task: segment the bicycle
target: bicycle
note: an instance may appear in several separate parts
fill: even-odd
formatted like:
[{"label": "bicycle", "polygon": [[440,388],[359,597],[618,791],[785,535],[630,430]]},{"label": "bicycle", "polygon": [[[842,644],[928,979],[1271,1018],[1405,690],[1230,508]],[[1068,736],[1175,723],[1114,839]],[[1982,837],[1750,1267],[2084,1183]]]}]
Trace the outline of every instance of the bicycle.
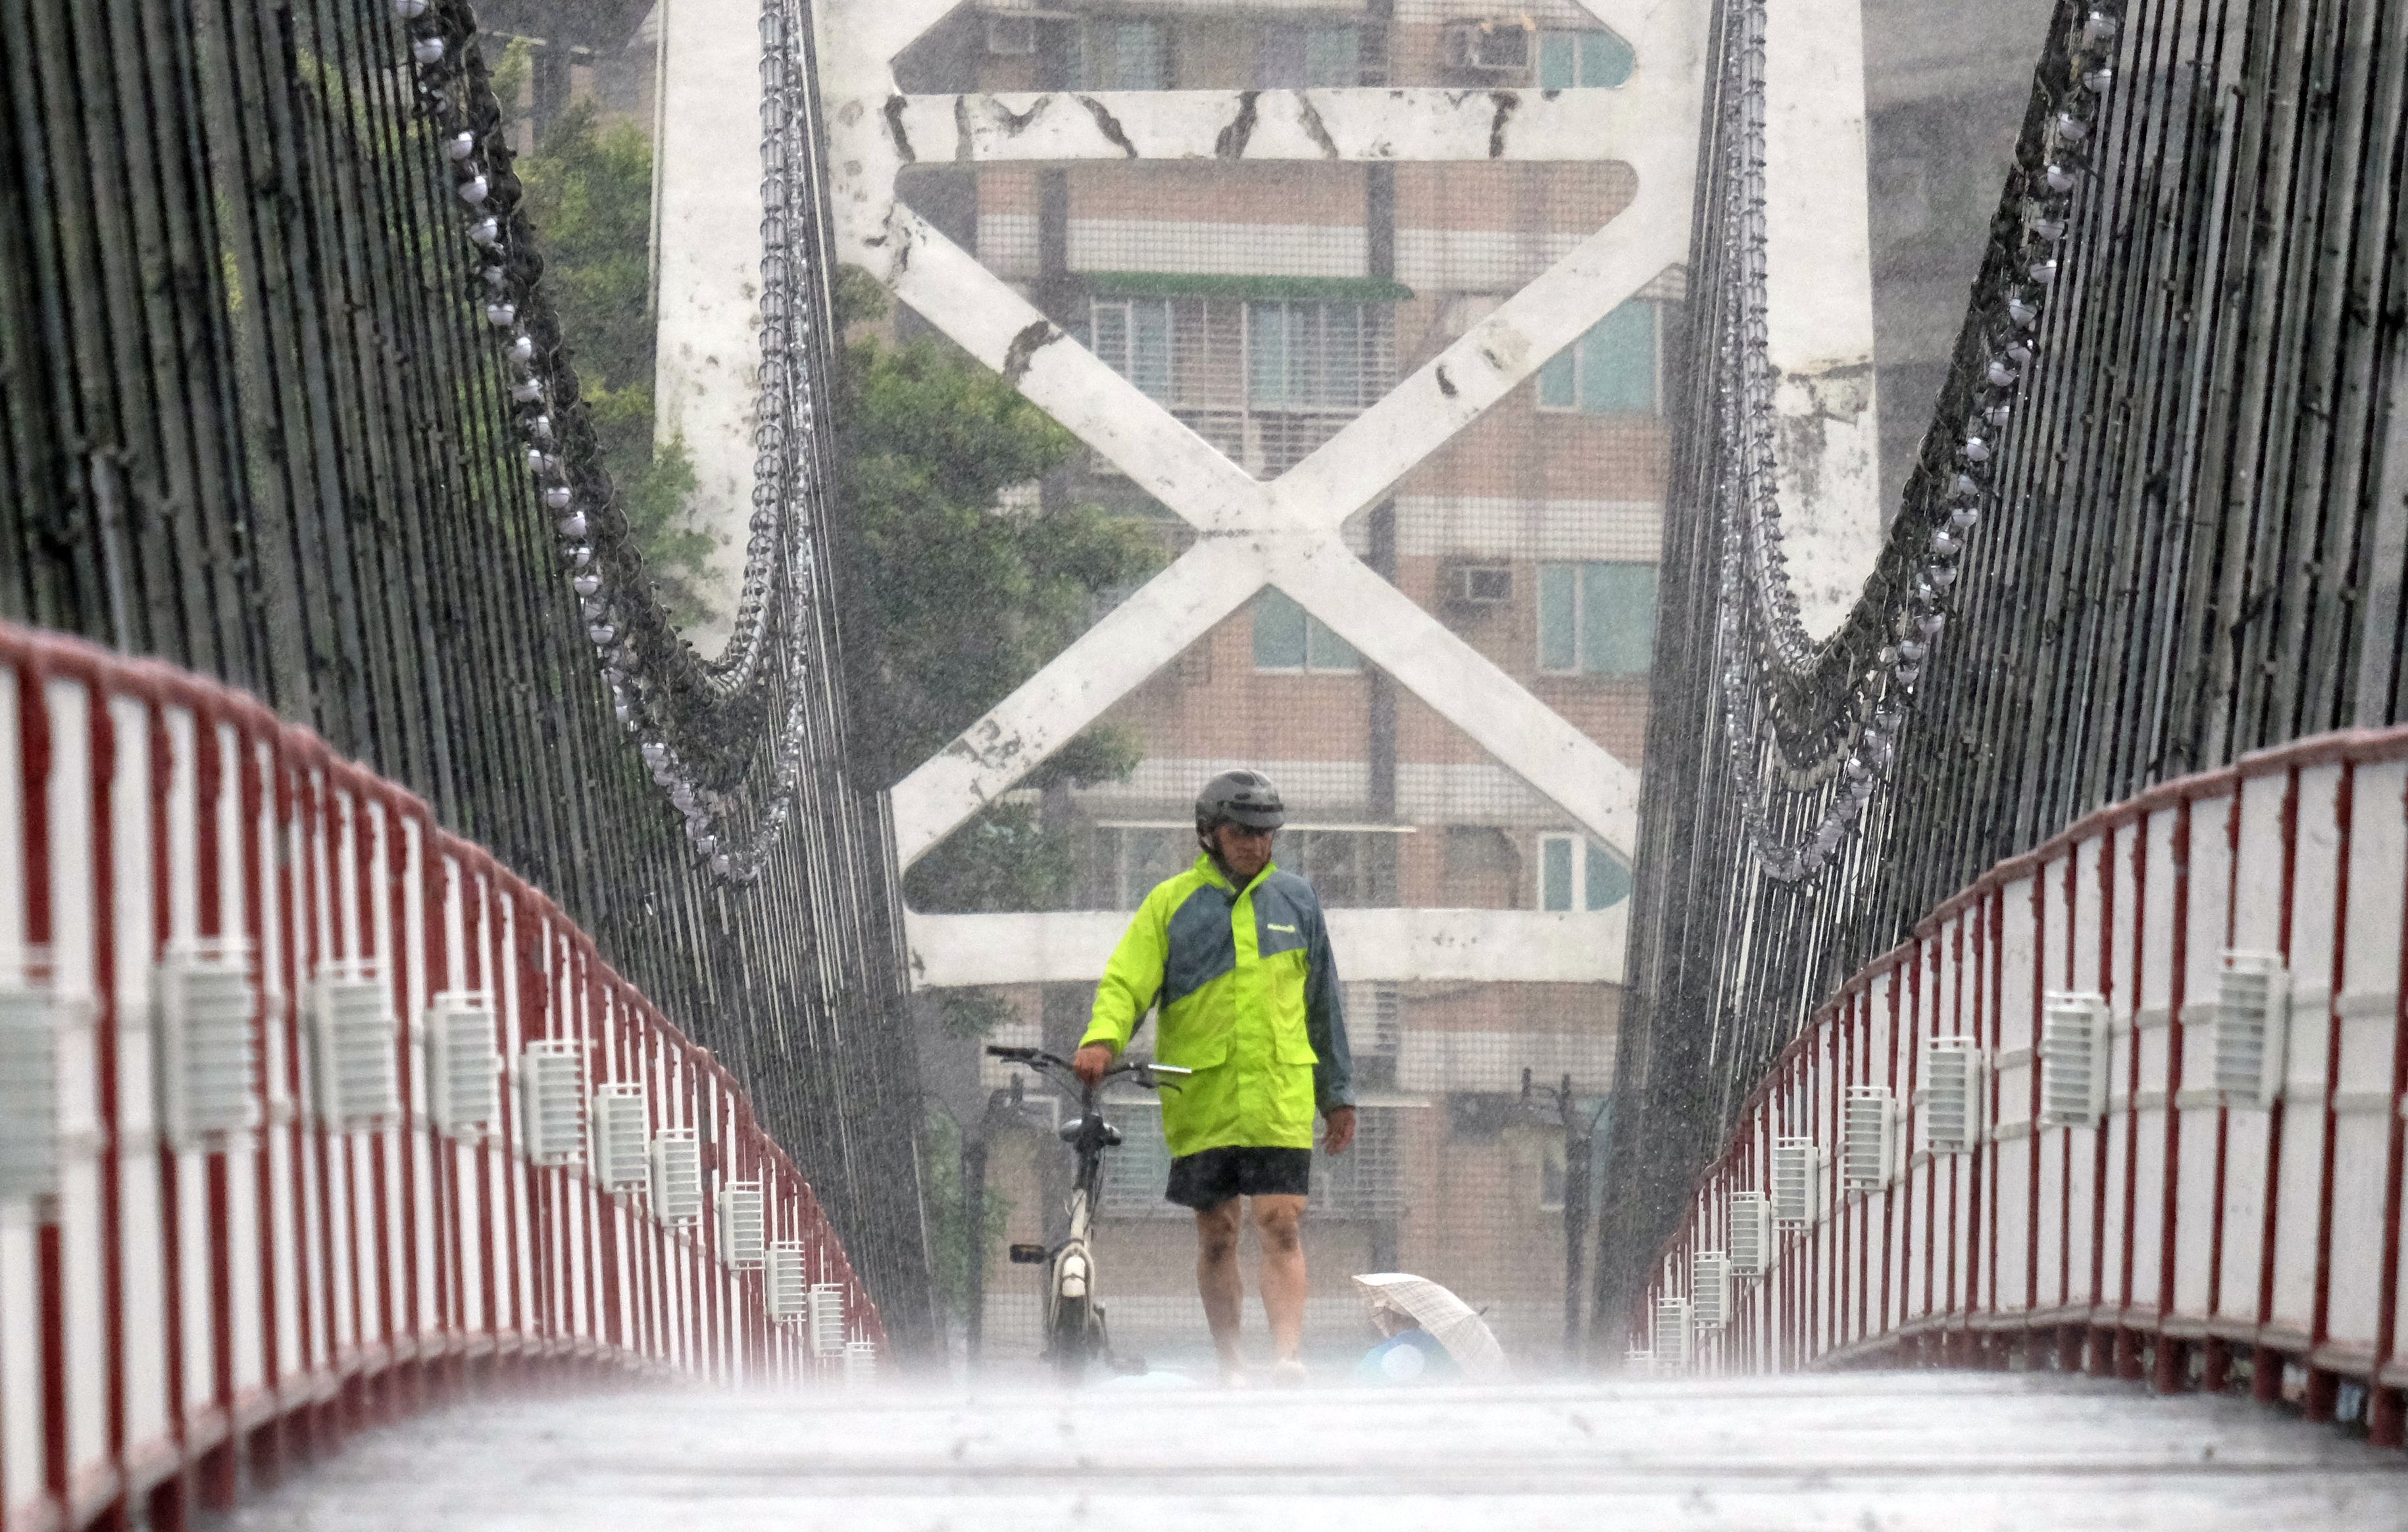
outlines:
[{"label": "bicycle", "polygon": [[1142,1360],[1111,1357],[1104,1307],[1099,1298],[1093,1218],[1101,1195],[1103,1152],[1123,1142],[1123,1134],[1104,1118],[1099,1098],[1101,1082],[1123,1076],[1148,1089],[1177,1089],[1176,1081],[1191,1077],[1193,1070],[1139,1061],[1115,1064],[1095,1086],[1079,1080],[1068,1061],[1031,1047],[988,1045],[985,1053],[1079,1085],[1080,1116],[1060,1124],[1058,1135],[1077,1154],[1077,1169],[1068,1201],[1067,1238],[1052,1249],[1040,1243],[1014,1243],[1009,1253],[1013,1265],[1051,1265],[1047,1292],[1045,1356],[1061,1381],[1074,1384],[1082,1379],[1090,1362],[1100,1357],[1120,1370],[1143,1371]]}]

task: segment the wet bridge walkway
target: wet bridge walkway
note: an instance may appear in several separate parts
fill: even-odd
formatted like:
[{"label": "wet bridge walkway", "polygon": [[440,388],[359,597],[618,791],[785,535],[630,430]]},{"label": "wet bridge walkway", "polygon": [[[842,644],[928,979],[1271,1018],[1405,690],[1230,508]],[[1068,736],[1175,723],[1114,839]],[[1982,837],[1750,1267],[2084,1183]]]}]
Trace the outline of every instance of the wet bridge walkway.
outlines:
[{"label": "wet bridge walkway", "polygon": [[925,1532],[1105,1527],[1154,1532],[1394,1532],[1419,1528],[1707,1532],[2154,1528],[2197,1532],[2408,1525],[2408,1476],[2394,1454],[2235,1398],[2150,1396],[2129,1385],[2047,1376],[1916,1372],[1409,1393],[1312,1388],[1295,1395],[1110,1386],[1086,1393],[879,1391],[752,1396],[679,1391],[468,1405],[376,1434],[233,1518],[237,1532],[646,1532],[656,1529],[774,1527],[783,1532]]}]

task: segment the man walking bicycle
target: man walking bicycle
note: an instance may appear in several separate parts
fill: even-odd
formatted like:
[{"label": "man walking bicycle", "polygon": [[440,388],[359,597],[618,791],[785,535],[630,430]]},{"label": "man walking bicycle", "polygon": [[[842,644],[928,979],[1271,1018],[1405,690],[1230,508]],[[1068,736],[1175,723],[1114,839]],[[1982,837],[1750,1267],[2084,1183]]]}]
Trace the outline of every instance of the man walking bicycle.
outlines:
[{"label": "man walking bicycle", "polygon": [[1242,1284],[1237,1259],[1243,1198],[1249,1198],[1263,1253],[1259,1286],[1273,1342],[1275,1382],[1301,1381],[1300,1345],[1308,1281],[1299,1231],[1309,1191],[1315,1115],[1326,1119],[1326,1149],[1343,1153],[1355,1133],[1350,1059],[1337,973],[1319,901],[1303,879],[1276,868],[1269,856],[1284,810],[1277,789],[1260,773],[1239,769],[1208,781],[1195,804],[1200,853],[1191,868],[1158,884],[1144,899],[1109,963],[1072,1067],[1090,1084],[1101,1078],[1150,1009],[1157,1009],[1157,1062],[1192,1069],[1195,1076],[1163,1100],[1164,1130],[1172,1158],[1166,1196],[1197,1214],[1198,1286],[1225,1377],[1240,1381]]}]

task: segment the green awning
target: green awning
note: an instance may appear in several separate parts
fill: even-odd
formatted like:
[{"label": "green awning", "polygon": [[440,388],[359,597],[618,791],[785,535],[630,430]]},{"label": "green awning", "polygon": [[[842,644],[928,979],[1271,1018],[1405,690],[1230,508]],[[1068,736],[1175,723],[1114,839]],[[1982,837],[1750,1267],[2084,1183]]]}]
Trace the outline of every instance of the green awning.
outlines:
[{"label": "green awning", "polygon": [[1340,278],[1108,271],[1077,273],[1099,297],[1216,297],[1237,299],[1365,303],[1396,302],[1412,298],[1412,290],[1386,277]]}]

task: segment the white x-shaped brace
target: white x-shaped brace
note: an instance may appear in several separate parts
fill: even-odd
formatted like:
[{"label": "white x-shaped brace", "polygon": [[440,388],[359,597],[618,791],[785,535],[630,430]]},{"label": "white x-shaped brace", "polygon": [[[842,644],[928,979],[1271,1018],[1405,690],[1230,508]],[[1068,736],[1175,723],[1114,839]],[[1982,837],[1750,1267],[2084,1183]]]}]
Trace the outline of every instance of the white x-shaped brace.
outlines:
[{"label": "white x-shaped brace", "polygon": [[[1279,587],[1602,842],[1628,856],[1636,841],[1637,776],[1345,548],[1341,526],[1622,302],[1686,257],[1704,42],[1702,0],[1582,0],[1634,45],[1633,77],[1615,91],[1500,93],[1408,89],[1058,93],[1054,95],[906,97],[895,87],[891,58],[953,7],[953,0],[837,0],[818,12],[839,258],[867,265],[924,319],[1018,388],[1198,532],[1191,548],[891,792],[900,861],[910,865],[1265,587]],[[1499,159],[1623,161],[1637,173],[1630,206],[1275,481],[1255,480],[1051,322],[1008,284],[902,204],[895,177],[910,162],[1112,159],[1402,161]]]}]

